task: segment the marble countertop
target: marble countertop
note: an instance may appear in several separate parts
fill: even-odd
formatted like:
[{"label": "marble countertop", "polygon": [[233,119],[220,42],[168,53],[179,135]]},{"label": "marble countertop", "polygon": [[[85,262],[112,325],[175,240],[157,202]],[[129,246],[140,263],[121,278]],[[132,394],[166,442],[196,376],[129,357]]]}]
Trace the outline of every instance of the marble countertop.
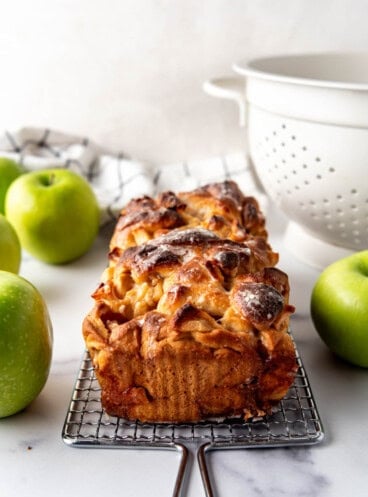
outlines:
[{"label": "marble countertop", "polygon": [[[109,233],[102,233],[88,254],[74,263],[64,266],[47,266],[25,255],[20,273],[37,286],[47,301],[54,327],[54,353],[51,371],[47,384],[37,399],[22,413],[0,420],[0,495],[5,497],[46,496],[60,497],[85,495],[94,496],[106,495],[145,496],[148,488],[152,497],[171,497],[179,461],[179,455],[171,451],[88,449],[71,448],[62,442],[61,432],[84,347],[81,335],[81,322],[92,303],[90,295],[97,285],[105,263]],[[289,273],[292,290],[292,301],[298,310],[292,319],[293,334],[309,377],[312,389],[325,430],[325,442],[309,447],[248,450],[244,449],[209,452],[208,459],[217,496],[279,496],[342,497],[348,495],[359,497],[367,496],[368,478],[368,452],[365,445],[368,440],[368,375],[366,370],[349,366],[332,356],[314,331],[309,314],[310,293],[318,271],[302,264],[291,255],[283,244],[284,220],[278,213],[269,216],[268,227],[272,246],[281,253],[279,267]],[[189,497],[205,496],[198,467],[191,451],[190,472],[186,480],[184,493]]]}]

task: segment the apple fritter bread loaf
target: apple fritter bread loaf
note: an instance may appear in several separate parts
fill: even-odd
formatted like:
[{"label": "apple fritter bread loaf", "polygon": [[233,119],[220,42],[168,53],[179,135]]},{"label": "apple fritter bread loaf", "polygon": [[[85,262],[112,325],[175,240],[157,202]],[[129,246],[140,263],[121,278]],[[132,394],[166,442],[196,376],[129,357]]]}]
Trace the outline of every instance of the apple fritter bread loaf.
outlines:
[{"label": "apple fritter bread loaf", "polygon": [[288,332],[289,315],[295,310],[289,303],[289,285],[287,275],[275,267],[279,257],[268,244],[264,218],[255,198],[245,197],[234,182],[225,181],[184,193],[165,192],[156,199],[145,197],[132,200],[121,213],[110,243],[109,263],[102,277],[101,284],[93,294],[95,305],[83,322],[83,333],[102,391],[102,403],[107,413],[129,419],[152,422],[193,422],[210,418],[241,416],[245,418],[264,415],[286,394],[293,381],[297,367],[294,347]]}]

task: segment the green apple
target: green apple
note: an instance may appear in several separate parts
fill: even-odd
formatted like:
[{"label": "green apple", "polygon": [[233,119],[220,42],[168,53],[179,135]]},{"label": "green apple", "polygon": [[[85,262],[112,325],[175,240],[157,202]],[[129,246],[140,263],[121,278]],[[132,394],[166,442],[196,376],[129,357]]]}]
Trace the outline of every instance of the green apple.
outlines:
[{"label": "green apple", "polygon": [[69,262],[81,256],[89,250],[98,232],[100,215],[99,207],[94,193],[87,181],[77,174],[65,169],[48,169],[26,173],[15,180],[8,189],[5,205],[6,216],[16,230],[22,247],[36,258],[51,264],[60,264]]},{"label": "green apple", "polygon": [[18,275],[4,271],[0,271],[0,417],[5,417],[19,412],[32,402],[38,395],[44,386],[48,377],[52,354],[52,327],[48,311],[45,302],[38,290],[29,282]]},{"label": "green apple", "polygon": [[314,325],[321,338],[334,353],[352,364],[368,368],[368,249],[336,261],[325,269],[318,278],[313,289],[311,299],[311,314]]},{"label": "green apple", "polygon": [[19,240],[17,235],[14,229],[4,216],[0,214],[0,270],[9,271],[14,273],[18,273],[20,265],[21,259],[21,248]]},{"label": "green apple", "polygon": [[24,172],[22,167],[17,163],[11,159],[4,157],[0,157],[0,213],[4,215],[4,206],[6,193],[11,183],[19,176]]}]

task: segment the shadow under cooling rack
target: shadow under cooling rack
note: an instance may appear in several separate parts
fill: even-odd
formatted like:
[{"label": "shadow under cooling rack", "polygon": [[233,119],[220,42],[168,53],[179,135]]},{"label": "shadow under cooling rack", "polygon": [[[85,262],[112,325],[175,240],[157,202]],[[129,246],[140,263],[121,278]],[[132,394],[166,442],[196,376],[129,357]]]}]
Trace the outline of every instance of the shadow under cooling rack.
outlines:
[{"label": "shadow under cooling rack", "polygon": [[180,497],[188,459],[188,450],[185,443],[196,443],[198,447],[197,452],[198,462],[207,497],[214,497],[205,456],[208,451],[217,449],[283,447],[301,445],[313,445],[321,442],[325,435],[307,375],[297,350],[298,371],[294,382],[288,393],[271,414],[261,418],[245,421],[239,418],[183,424],[145,423],[128,421],[118,417],[110,416],[103,410],[101,403],[101,390],[94,373],[94,369],[88,351],[83,357],[62,431],[62,438],[69,446],[91,448],[123,448],[162,449],[175,450],[181,452],[181,461],[172,497]]}]

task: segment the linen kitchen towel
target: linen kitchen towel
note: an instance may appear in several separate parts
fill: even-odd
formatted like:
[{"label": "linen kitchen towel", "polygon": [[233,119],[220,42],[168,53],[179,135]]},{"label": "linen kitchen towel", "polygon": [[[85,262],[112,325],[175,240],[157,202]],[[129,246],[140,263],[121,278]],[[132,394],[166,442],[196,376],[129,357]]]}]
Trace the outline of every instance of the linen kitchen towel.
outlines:
[{"label": "linen kitchen towel", "polygon": [[26,170],[33,170],[49,168],[67,168],[83,176],[91,185],[97,197],[102,212],[101,225],[116,220],[121,209],[131,198],[146,195],[155,195],[164,190],[182,191],[189,190],[206,183],[231,179],[237,182],[245,194],[254,196],[259,200],[263,211],[267,209],[267,201],[250,167],[246,154],[242,152],[224,156],[205,159],[178,162],[173,164],[154,165],[131,159],[123,154],[114,154],[85,137],[75,136],[54,130],[31,127],[25,127],[14,132],[6,131],[0,136],[0,156],[10,157],[22,164]]},{"label": "linen kitchen towel", "polygon": [[5,131],[0,138],[0,155],[12,158],[22,164],[26,170],[33,170],[49,168],[67,168],[79,174],[89,181],[97,197],[101,210],[101,224],[105,224],[112,220],[116,219],[120,210],[132,196],[151,195],[154,189],[151,174],[145,164],[127,158],[122,154],[111,154],[87,138],[75,136],[52,130],[29,127],[13,132]]}]

